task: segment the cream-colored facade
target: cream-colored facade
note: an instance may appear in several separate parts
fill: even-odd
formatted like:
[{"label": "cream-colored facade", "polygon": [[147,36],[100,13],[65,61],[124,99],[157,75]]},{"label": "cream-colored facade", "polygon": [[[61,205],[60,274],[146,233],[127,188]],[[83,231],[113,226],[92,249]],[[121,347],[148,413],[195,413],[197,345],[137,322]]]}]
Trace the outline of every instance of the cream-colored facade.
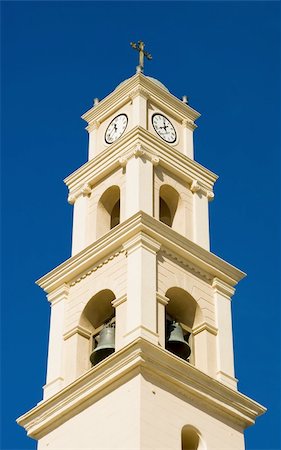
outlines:
[{"label": "cream-colored facade", "polygon": [[[33,409],[18,419],[30,437],[37,439],[39,450],[77,449],[108,450],[122,449],[135,450],[244,450],[244,429],[255,422],[256,417],[264,412],[265,408],[238,392],[234,369],[231,312],[231,300],[236,284],[245,276],[242,272],[210,252],[208,204],[213,198],[213,187],[217,176],[193,160],[193,134],[199,113],[175,97],[158,81],[139,73],[122,83],[108,96],[83,115],[89,134],[89,160],[65,180],[69,190],[69,202],[74,206],[72,256],[37,282],[47,293],[51,306],[51,315],[47,375],[43,400]],[[190,334],[191,356],[188,363],[165,348],[167,339],[167,314],[177,320]],[[112,316],[115,321],[115,352],[92,368],[90,361],[93,339]],[[170,143],[159,136],[151,121],[156,113],[162,115],[171,123],[176,135],[175,141]],[[122,135],[111,144],[106,143],[105,135],[112,120],[121,114],[128,119]]]}]

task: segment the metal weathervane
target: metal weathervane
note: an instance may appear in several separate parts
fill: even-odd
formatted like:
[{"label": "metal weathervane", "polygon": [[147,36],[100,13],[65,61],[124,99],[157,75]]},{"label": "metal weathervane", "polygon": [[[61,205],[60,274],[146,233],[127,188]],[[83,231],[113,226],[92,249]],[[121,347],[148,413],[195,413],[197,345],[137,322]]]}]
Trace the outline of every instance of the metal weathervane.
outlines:
[{"label": "metal weathervane", "polygon": [[144,58],[145,56],[148,60],[152,60],[152,55],[144,50],[145,45],[143,41],[138,41],[138,43],[131,42],[130,44],[132,48],[137,50],[139,53],[139,65],[136,67],[137,73],[143,73],[144,67]]}]

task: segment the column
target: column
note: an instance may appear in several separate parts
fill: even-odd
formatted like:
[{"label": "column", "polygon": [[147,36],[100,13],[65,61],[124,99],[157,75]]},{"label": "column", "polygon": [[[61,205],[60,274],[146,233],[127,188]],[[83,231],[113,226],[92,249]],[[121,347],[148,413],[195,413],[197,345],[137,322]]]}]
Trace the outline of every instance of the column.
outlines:
[{"label": "column", "polygon": [[51,307],[50,326],[48,352],[48,360],[46,384],[44,387],[44,399],[49,398],[63,387],[63,335],[65,308],[65,304],[67,300],[69,291],[68,285],[64,284],[61,287],[48,295],[48,299]]},{"label": "column", "polygon": [[141,232],[124,245],[127,255],[127,291],[126,314],[126,331],[125,340],[126,344],[134,340],[140,336],[158,345],[157,322],[156,278],[157,277],[156,270],[156,257],[160,247],[159,243],[145,234]]},{"label": "column", "polygon": [[213,282],[214,296],[216,312],[216,317],[218,333],[217,338],[217,379],[223,383],[234,389],[237,389],[237,381],[234,375],[233,339],[232,334],[231,300],[231,298],[235,291],[234,288],[223,282],[217,278],[214,278]]}]

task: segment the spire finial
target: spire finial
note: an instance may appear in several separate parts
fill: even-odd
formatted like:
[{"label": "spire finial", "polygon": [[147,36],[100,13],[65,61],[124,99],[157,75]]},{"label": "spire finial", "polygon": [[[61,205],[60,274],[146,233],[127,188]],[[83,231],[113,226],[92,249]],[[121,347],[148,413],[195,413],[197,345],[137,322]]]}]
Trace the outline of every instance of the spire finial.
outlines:
[{"label": "spire finial", "polygon": [[138,43],[131,42],[130,44],[132,48],[137,50],[139,53],[139,64],[136,68],[136,72],[139,73],[143,73],[144,67],[144,58],[145,56],[148,60],[152,60],[152,55],[144,50],[144,47],[145,45],[143,41],[138,41]]}]

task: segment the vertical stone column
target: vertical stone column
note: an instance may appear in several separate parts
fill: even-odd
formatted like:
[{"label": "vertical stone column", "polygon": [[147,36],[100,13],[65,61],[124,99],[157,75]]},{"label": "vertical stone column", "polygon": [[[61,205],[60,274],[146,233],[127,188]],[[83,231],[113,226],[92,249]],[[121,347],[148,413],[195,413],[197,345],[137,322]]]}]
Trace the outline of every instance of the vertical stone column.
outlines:
[{"label": "vertical stone column", "polygon": [[88,156],[88,160],[90,160],[96,156],[97,152],[96,153],[97,141],[97,131],[99,127],[99,122],[95,121],[91,123],[86,127],[86,129],[89,134],[89,141]]},{"label": "vertical stone column", "polygon": [[213,192],[208,191],[204,188],[196,181],[194,181],[191,186],[191,190],[193,193],[193,241],[207,250],[210,250],[209,221],[209,207],[208,203],[214,196]]},{"label": "vertical stone column", "polygon": [[63,284],[63,285],[47,296],[51,306],[50,326],[48,352],[48,360],[46,384],[44,387],[44,399],[49,398],[63,387],[63,337],[64,327],[65,305],[68,297],[69,289],[68,284]]},{"label": "vertical stone column", "polygon": [[182,127],[183,127],[182,131],[183,139],[183,153],[188,157],[193,160],[194,158],[194,154],[193,135],[193,131],[196,127],[196,125],[192,121],[188,119],[184,119],[182,122]]},{"label": "vertical stone column", "polygon": [[72,240],[72,256],[74,255],[83,249],[88,245],[87,238],[87,224],[89,200],[89,196],[91,193],[91,188],[89,184],[85,184],[79,192],[75,195],[69,195],[68,199],[69,203],[74,205],[73,208],[73,217]]},{"label": "vertical stone column", "polygon": [[214,278],[213,282],[214,296],[216,312],[216,317],[218,333],[217,338],[217,379],[223,383],[234,389],[237,389],[237,380],[234,375],[233,339],[232,332],[231,302],[231,298],[235,291],[234,288],[223,282],[217,278]]},{"label": "vertical stone column", "polygon": [[123,246],[127,253],[127,291],[126,314],[126,333],[124,341],[126,344],[134,340],[140,336],[158,345],[157,321],[156,279],[157,275],[156,257],[160,247],[159,243],[145,234],[141,232]]},{"label": "vertical stone column", "polygon": [[153,214],[153,162],[145,158],[145,153],[140,144],[137,144],[133,152],[133,156],[128,159],[126,166],[126,179],[125,218],[128,218],[134,214],[141,210],[152,216]]}]

